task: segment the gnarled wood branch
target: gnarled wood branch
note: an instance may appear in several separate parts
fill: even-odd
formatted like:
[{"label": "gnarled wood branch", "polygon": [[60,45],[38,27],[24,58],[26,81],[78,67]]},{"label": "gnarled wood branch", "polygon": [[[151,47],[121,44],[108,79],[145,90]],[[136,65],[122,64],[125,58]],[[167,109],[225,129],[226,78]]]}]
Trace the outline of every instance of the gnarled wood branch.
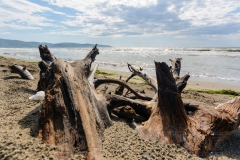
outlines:
[{"label": "gnarled wood branch", "polygon": [[181,93],[186,86],[187,84],[187,82],[190,77],[190,75],[189,74],[183,75],[185,76],[180,77],[181,63],[182,58],[175,58],[174,60],[170,59],[169,59],[171,62],[172,66],[170,67],[171,71],[172,74],[174,78],[177,85],[178,91],[181,95]]},{"label": "gnarled wood branch", "polygon": [[174,60],[170,59],[169,59],[171,62],[172,66],[171,67],[171,71],[175,80],[175,81],[179,78],[180,74],[181,66],[181,62],[182,58],[175,58]]},{"label": "gnarled wood branch", "polygon": [[149,102],[143,102],[136,100],[135,100],[125,97],[118,95],[105,95],[106,99],[108,103],[108,110],[110,110],[110,111],[120,106],[126,106],[126,105],[130,106],[134,109],[136,113],[148,119],[151,113],[151,107],[149,107]]},{"label": "gnarled wood branch", "polygon": [[137,69],[130,64],[128,64],[128,67],[129,69],[132,73],[132,75],[136,75],[140,77],[146,81],[146,83],[147,81],[149,85],[153,88],[156,93],[157,91],[157,84],[156,80],[152,77],[146,74],[147,73],[142,73],[141,70],[143,69]]},{"label": "gnarled wood branch", "polygon": [[118,80],[108,79],[96,79],[94,82],[94,86],[96,89],[99,85],[107,83],[112,83],[121,85],[121,86],[126,88],[138,98],[144,100],[150,100],[153,98],[149,97],[148,97],[142,94],[138,93],[133,89],[126,83],[122,81]]}]

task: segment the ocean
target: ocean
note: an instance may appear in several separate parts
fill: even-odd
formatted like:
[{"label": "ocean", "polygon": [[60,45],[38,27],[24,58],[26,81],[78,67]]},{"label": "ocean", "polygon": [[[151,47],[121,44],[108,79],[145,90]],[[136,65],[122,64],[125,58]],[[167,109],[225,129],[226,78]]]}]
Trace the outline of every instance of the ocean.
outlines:
[{"label": "ocean", "polygon": [[[144,72],[154,76],[155,74],[155,70],[154,61],[161,62],[165,62],[169,65],[171,65],[169,59],[182,58],[182,62],[181,75],[188,73],[191,75],[190,79],[202,81],[207,81],[230,84],[240,85],[240,48],[130,48],[117,48],[113,47],[111,48],[99,48],[100,53],[96,58],[95,62],[100,64],[99,68],[109,69],[113,70],[128,71],[127,63],[133,64],[137,67],[142,67]],[[0,56],[10,57],[18,59],[28,60],[33,61],[41,61],[39,54],[38,48],[0,48]],[[57,58],[61,58],[67,61],[71,62],[80,59],[84,58],[91,48],[48,48]]]}]

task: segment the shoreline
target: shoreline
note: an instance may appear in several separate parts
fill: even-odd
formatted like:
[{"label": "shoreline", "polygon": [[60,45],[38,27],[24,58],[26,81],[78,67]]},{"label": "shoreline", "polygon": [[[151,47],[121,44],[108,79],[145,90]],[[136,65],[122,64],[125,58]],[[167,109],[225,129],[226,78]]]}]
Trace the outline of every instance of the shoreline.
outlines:
[{"label": "shoreline", "polygon": [[206,90],[223,90],[221,89],[227,90],[231,90],[235,91],[240,92],[240,85],[230,84],[223,83],[219,82],[203,81],[191,80],[190,78],[185,89],[189,89]]},{"label": "shoreline", "polygon": [[[240,83],[236,82],[235,81],[231,83],[230,85],[231,81],[225,82],[223,82],[219,80],[208,80],[196,77],[191,77],[191,74],[190,77],[188,81],[187,80],[187,85],[185,89],[186,90],[192,89],[193,90],[232,90],[238,92],[240,92]],[[131,72],[127,70],[129,69],[126,66],[126,71],[117,70],[113,69],[108,69],[99,67],[98,70],[111,74],[112,74],[112,78],[119,79],[119,76],[127,77],[131,75]],[[16,59],[12,57],[6,56],[0,56],[1,57],[18,61],[23,61],[31,63],[38,63],[38,61],[29,59]],[[93,69],[95,65],[93,65],[92,68]],[[150,76],[155,77],[155,76],[150,75]],[[136,82],[136,79],[135,80]]]},{"label": "shoreline", "polygon": [[[230,78],[232,77],[224,77],[227,79],[221,79],[214,77],[209,78],[199,77],[195,76],[194,78],[190,73],[190,78],[187,85],[186,89],[201,89],[206,90],[204,89],[217,90],[224,89],[228,90],[228,89],[240,92],[240,82],[236,81],[232,81],[235,80]],[[130,72],[128,69],[127,65],[123,67],[119,68],[120,67],[110,66],[110,67],[108,66],[100,65],[99,69],[104,70],[111,72],[121,73],[125,74],[125,72],[130,74]],[[3,53],[4,54],[0,54],[1,55],[4,57],[9,58],[19,58],[19,60],[31,61],[32,62],[37,62],[41,60],[38,56],[39,60],[26,58],[27,57],[22,58],[16,57]],[[156,74],[151,71],[149,75],[154,76]],[[143,71],[148,73],[148,71],[143,70]],[[94,62],[93,65],[97,63],[95,62]],[[186,73],[185,71],[184,73]],[[181,73],[180,75],[182,75]]]},{"label": "shoreline", "polygon": [[[187,82],[187,85],[185,89],[204,90],[220,90],[224,89],[225,90],[231,90],[235,91],[240,92],[240,85],[224,83],[219,82],[207,81],[200,79],[201,80],[196,80],[196,77],[192,78],[192,80],[190,76],[190,78]],[[122,71],[107,69],[101,68],[97,68],[102,71],[110,74],[115,73],[115,74],[120,76],[121,75],[125,77],[132,75],[130,71]],[[120,77],[114,76],[118,79]]]}]

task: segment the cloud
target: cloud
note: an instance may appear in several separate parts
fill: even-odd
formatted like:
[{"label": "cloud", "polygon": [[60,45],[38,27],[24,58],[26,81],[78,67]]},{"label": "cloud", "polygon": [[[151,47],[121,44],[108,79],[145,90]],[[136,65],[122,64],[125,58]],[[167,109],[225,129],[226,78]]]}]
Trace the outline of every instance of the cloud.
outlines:
[{"label": "cloud", "polygon": [[179,18],[183,20],[187,20],[194,26],[212,26],[223,25],[231,23],[240,23],[240,18],[239,20],[240,13],[237,13],[231,12],[237,10],[240,6],[240,1],[232,0],[221,0],[211,1],[213,0],[198,1],[194,0],[196,1],[188,1],[184,3],[179,14]]},{"label": "cloud", "polygon": [[[177,28],[176,26],[180,23],[179,19],[174,12],[174,8],[176,5],[165,3],[160,3],[156,0],[125,0],[121,1],[117,0],[102,0],[98,1],[94,0],[91,0],[84,2],[85,3],[75,0],[66,1],[62,0],[45,0],[52,5],[55,5],[59,7],[65,7],[74,9],[76,13],[75,17],[72,17],[64,21],[63,24],[72,27],[76,27],[74,31],[71,29],[73,31],[63,32],[66,33],[74,32],[78,31],[83,33],[83,34],[95,36],[126,36],[149,35],[165,34],[168,32],[176,32],[176,29],[180,30],[184,25]],[[172,24],[171,27],[167,26],[166,23]],[[172,11],[167,12],[167,8]],[[173,25],[173,20],[175,22]],[[62,31],[59,32],[63,33]]]},{"label": "cloud", "polygon": [[83,3],[83,2],[76,0],[44,0],[52,5],[74,9],[76,13],[74,17],[70,17],[62,23],[67,26],[71,27],[71,30],[65,30],[64,33],[78,33],[95,36],[146,36],[168,34],[172,34],[178,36],[199,35],[214,34],[212,35],[223,34],[232,34],[233,31],[238,33],[239,29],[235,26],[240,24],[240,12],[237,12],[240,5],[240,1],[238,2],[234,0],[218,0],[214,1],[208,0],[204,1],[200,0],[187,0],[183,1],[173,0],[166,1],[154,0],[121,0],[123,1],[115,0],[89,0]]},{"label": "cloud", "polygon": [[82,35],[102,37],[121,37],[132,36],[130,37],[147,36],[170,35],[177,37],[211,37],[217,37],[217,35],[225,35],[231,38],[234,34],[240,32],[240,1],[232,0],[204,0],[185,0],[181,1],[177,0],[170,0],[166,1],[158,0],[91,0],[84,1],[74,0],[42,0],[44,6],[34,3],[29,0],[1,0],[0,7],[0,29],[8,28],[13,29],[22,29],[43,30],[47,34],[74,35]]},{"label": "cloud", "polygon": [[53,26],[53,21],[38,13],[52,12],[50,13],[59,14],[63,14],[65,13],[57,12],[55,11],[50,8],[38,5],[38,4],[33,3],[26,0],[1,0],[0,7],[0,18],[1,16],[0,23],[0,28],[17,29],[41,29],[41,27],[49,26]]},{"label": "cloud", "polygon": [[[66,7],[74,9],[80,11],[84,11],[84,13],[96,13],[96,11],[99,11],[114,7],[125,6],[133,7],[135,8],[148,7],[152,5],[156,5],[157,4],[157,0],[140,0],[142,1],[136,0],[120,0],[122,1],[116,0],[90,0],[82,2],[83,1],[73,0],[43,0],[50,4],[55,5],[61,7]],[[101,8],[101,6],[103,7],[105,8]]]}]

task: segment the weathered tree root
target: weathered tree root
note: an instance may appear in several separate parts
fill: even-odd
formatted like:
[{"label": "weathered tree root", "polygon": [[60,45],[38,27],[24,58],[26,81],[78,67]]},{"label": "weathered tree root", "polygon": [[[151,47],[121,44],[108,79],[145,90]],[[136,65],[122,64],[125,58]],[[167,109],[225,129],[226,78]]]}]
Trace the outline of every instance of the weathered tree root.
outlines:
[{"label": "weathered tree root", "polygon": [[[91,65],[99,51],[96,46],[92,49],[84,59],[76,61],[70,64],[60,59],[55,58],[46,47],[39,46],[39,49],[43,59],[40,63],[43,64],[39,83],[41,90],[45,91],[46,95],[39,118],[39,137],[46,143],[58,146],[56,155],[61,159],[66,159],[75,152],[84,151],[88,152],[88,159],[102,159],[101,150],[102,134],[105,128],[112,125],[111,116],[112,110],[120,107],[115,113],[135,118],[136,114],[144,117],[147,121],[142,125],[138,125],[133,123],[140,136],[146,140],[172,143],[181,145],[190,152],[200,156],[204,156],[218,145],[225,137],[229,135],[239,126],[240,120],[240,97],[236,98],[232,101],[222,105],[217,109],[186,104],[185,108],[193,111],[193,115],[189,116],[185,112],[183,103],[180,95],[182,90],[186,85],[189,75],[186,75],[180,78],[180,60],[176,60],[171,69],[164,63],[155,62],[157,78],[157,81],[151,78],[147,75],[129,65],[128,66],[132,74],[126,81],[105,79],[95,79],[94,75],[97,69],[98,65],[90,72]],[[127,84],[127,81],[137,75],[144,79],[155,89],[156,95],[152,98],[136,92]],[[106,89],[100,91],[95,89],[101,84],[114,83],[120,85],[118,94],[106,94]],[[123,94],[123,88],[127,88],[138,99],[134,99]],[[44,58],[45,53],[47,58]]]},{"label": "weathered tree root", "polygon": [[101,136],[104,129],[112,124],[112,123],[107,110],[106,103],[96,91],[91,88],[93,88],[88,81],[88,79],[90,72],[91,63],[94,61],[95,57],[98,53],[98,50],[95,46],[92,51],[87,55],[85,59],[76,61],[71,64],[69,64],[61,59],[54,60],[43,76],[40,80],[41,85],[46,94],[46,96],[42,106],[42,110],[39,119],[39,137],[46,143],[58,146],[58,152],[56,155],[61,159],[67,159],[72,154],[78,151],[88,151],[88,159],[101,159]]},{"label": "weathered tree root", "polygon": [[[151,113],[153,110],[155,108],[158,97],[157,89],[158,87],[157,80],[154,78],[142,72],[143,68],[137,69],[133,66],[130,64],[128,64],[129,71],[133,73],[125,81],[115,80],[95,80],[103,83],[95,83],[100,85],[105,82],[116,81],[118,81],[115,83],[119,84],[119,87],[116,89],[115,94],[122,95],[123,95],[124,88],[126,88],[128,89],[127,93],[129,92],[135,94],[137,99],[146,100],[150,101],[149,102],[145,102],[145,107],[148,113]],[[149,97],[144,97],[136,95],[136,93],[130,89],[129,90],[129,86],[126,86],[126,84],[130,79],[134,77],[134,76],[138,76],[142,78],[144,80],[152,87],[155,92],[156,93],[154,97],[149,99]],[[172,67],[170,67],[172,75],[176,78],[174,78],[177,88],[179,94],[180,93],[181,95],[182,90],[186,87],[188,79],[189,79],[190,75],[188,74],[182,77],[178,77],[180,76],[181,62],[181,58],[177,58],[173,60],[169,60],[172,62]],[[125,118],[129,118],[129,114],[133,116],[132,111],[133,110],[127,110],[124,112],[115,112],[115,114],[119,115],[124,117],[124,114],[126,114]],[[187,105],[185,109],[190,109],[188,108],[192,105]],[[144,117],[148,119],[150,115],[148,114],[147,113],[148,117],[147,118],[145,114]],[[144,109],[143,105],[138,105],[141,106],[141,111],[143,107]],[[97,88],[98,86],[99,85],[94,86]],[[122,105],[120,108],[124,108]],[[137,109],[138,110],[139,109],[135,107],[135,109]],[[126,112],[128,111],[131,112],[131,113]],[[131,107],[131,105],[127,107]],[[140,111],[136,111],[137,113]]]},{"label": "weathered tree root", "polygon": [[205,156],[219,144],[225,137],[229,135],[239,126],[240,122],[240,97],[235,98],[231,103],[227,103],[222,105],[219,109],[208,108],[204,107],[198,107],[194,114],[191,118],[186,114],[183,107],[183,103],[179,94],[173,77],[170,73],[169,69],[165,63],[155,62],[156,68],[158,87],[158,102],[148,121],[142,126],[137,126],[137,130],[142,138],[152,141],[167,142],[181,145],[185,148],[191,153],[196,154],[200,156]]}]

